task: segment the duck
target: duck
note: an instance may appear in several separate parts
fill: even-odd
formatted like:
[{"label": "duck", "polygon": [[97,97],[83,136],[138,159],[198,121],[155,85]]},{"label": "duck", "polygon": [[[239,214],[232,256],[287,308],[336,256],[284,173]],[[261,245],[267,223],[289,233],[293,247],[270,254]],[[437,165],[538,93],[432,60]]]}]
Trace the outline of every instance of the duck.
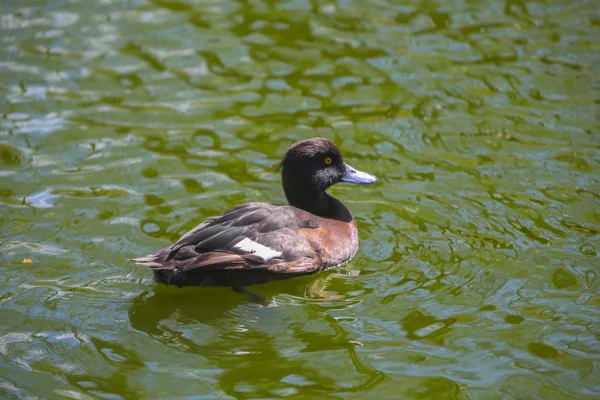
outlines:
[{"label": "duck", "polygon": [[341,182],[356,184],[371,184],[377,181],[376,176],[356,169],[345,163],[338,147],[331,140],[316,137],[299,141],[289,147],[277,169],[281,172],[282,187],[288,204],[272,204],[264,202],[251,202],[235,206],[218,216],[210,217],[185,234],[174,244],[145,257],[131,259],[134,263],[151,268],[155,282],[179,287],[190,286],[220,286],[231,287],[235,292],[246,293],[247,286],[312,274],[346,263],[353,258],[359,248],[359,236],[355,219],[347,207],[340,201],[326,192],[331,186]]}]

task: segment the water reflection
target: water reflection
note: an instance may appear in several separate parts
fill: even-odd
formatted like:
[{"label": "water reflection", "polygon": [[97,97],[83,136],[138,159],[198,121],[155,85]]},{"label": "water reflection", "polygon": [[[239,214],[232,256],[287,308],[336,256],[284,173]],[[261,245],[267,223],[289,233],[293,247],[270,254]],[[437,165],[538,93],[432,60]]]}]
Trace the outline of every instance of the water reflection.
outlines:
[{"label": "water reflection", "polygon": [[[26,1],[5,2],[0,12],[0,70],[5,84],[0,86],[0,203],[1,342],[0,387],[14,397],[241,397],[481,398],[531,398],[584,399],[598,396],[600,216],[597,65],[598,21],[595,2],[495,1],[245,1]],[[331,189],[357,216],[362,246],[351,267],[361,274],[336,276],[332,273],[256,288],[272,306],[257,308],[235,293],[214,289],[170,292],[151,285],[150,272],[130,265],[125,259],[165,246],[205,218],[247,201],[285,202],[274,167],[293,140],[322,135],[337,141],[347,159],[383,178],[377,187]]]},{"label": "water reflection", "polygon": [[[385,375],[369,364],[357,349],[361,345],[340,321],[330,315],[322,309],[342,309],[351,306],[352,301],[343,295],[331,295],[327,293],[327,281],[331,279],[331,274],[308,283],[284,282],[285,296],[270,294],[267,299],[268,305],[264,306],[249,305],[243,296],[231,293],[227,288],[197,288],[175,289],[159,285],[150,292],[143,293],[135,299],[129,311],[129,320],[133,328],[145,332],[165,345],[175,348],[184,353],[201,355],[223,371],[219,374],[219,387],[226,393],[237,398],[242,398],[251,394],[255,396],[292,395],[301,392],[315,395],[340,392],[340,376],[332,375],[310,360],[314,354],[342,352],[336,358],[344,356],[352,367],[341,372],[345,382],[342,392],[362,392],[377,385],[385,379]],[[321,321],[325,331],[306,330],[305,323],[283,314],[295,305],[305,304],[310,318],[315,322]],[[285,320],[288,324],[284,330],[276,325]]]}]

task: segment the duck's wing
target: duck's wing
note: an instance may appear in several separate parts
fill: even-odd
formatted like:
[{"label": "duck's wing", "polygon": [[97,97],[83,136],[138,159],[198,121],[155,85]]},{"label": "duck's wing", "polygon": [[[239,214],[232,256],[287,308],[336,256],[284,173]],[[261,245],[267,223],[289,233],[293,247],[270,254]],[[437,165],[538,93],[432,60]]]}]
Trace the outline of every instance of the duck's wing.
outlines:
[{"label": "duck's wing", "polygon": [[280,273],[308,273],[318,268],[317,255],[309,242],[297,232],[303,228],[316,227],[317,221],[298,214],[300,210],[287,206],[280,206],[264,203],[249,203],[232,208],[220,216],[208,219],[181,237],[175,244],[152,255],[131,260],[137,263],[148,266],[155,270],[161,270],[186,272],[200,268],[204,271],[223,269],[250,269],[267,270]]}]

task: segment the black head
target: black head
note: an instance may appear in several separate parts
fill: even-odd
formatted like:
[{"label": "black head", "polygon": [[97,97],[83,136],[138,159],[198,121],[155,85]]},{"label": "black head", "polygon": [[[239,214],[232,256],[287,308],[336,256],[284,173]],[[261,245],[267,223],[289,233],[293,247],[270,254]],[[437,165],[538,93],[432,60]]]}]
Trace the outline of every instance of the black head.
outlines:
[{"label": "black head", "polygon": [[339,182],[345,182],[363,184],[373,183],[377,180],[375,176],[357,170],[344,163],[341,153],[334,143],[324,138],[311,138],[294,144],[288,149],[283,160],[280,165],[284,190],[289,203],[307,210],[311,208],[304,204],[308,201],[317,201],[315,193],[323,192],[331,186]]}]

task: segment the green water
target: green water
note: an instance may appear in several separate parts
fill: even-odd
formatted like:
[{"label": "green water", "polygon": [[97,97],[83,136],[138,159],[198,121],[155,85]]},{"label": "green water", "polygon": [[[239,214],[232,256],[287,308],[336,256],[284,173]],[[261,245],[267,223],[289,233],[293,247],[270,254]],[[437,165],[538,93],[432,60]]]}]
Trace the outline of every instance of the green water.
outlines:
[{"label": "green water", "polygon": [[[203,1],[199,0],[2,0],[0,7],[0,398],[81,399],[343,398],[386,399],[590,399],[600,396],[600,15],[596,1],[388,0]],[[228,288],[169,288],[152,284],[150,271],[126,260],[164,247],[203,219],[246,201],[285,202],[275,166],[291,142],[314,136],[327,136],[340,146],[348,163],[381,178],[374,186],[339,185],[329,190],[350,208],[358,221],[362,247],[353,261],[339,269],[304,278],[252,287],[270,304],[260,308]]]}]

